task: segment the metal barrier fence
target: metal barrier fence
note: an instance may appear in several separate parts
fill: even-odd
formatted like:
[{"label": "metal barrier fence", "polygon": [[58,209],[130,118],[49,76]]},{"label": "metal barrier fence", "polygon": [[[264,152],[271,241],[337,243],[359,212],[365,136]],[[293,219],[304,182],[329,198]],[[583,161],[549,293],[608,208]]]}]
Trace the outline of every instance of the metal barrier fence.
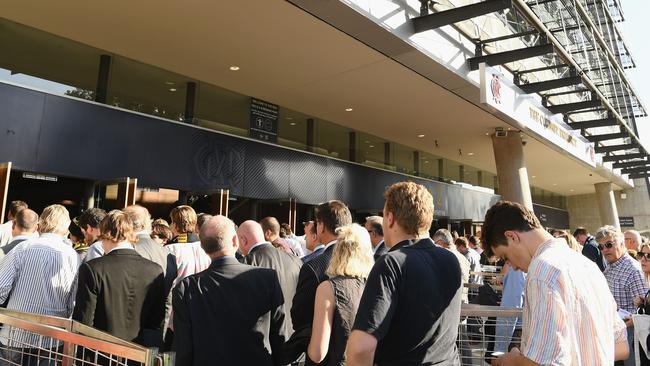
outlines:
[{"label": "metal barrier fence", "polygon": [[173,366],[174,362],[173,354],[158,354],[157,349],[149,349],[133,343],[125,341],[72,320],[56,317],[0,309],[0,322],[2,326],[0,333],[0,366],[11,365],[34,366],[88,366],[92,365],[127,366]]},{"label": "metal barrier fence", "polygon": [[457,342],[462,366],[475,365],[489,365],[491,359],[515,346],[519,346],[521,339],[521,329],[516,320],[521,318],[522,308],[504,308],[497,306],[491,306],[468,304],[462,305]]}]

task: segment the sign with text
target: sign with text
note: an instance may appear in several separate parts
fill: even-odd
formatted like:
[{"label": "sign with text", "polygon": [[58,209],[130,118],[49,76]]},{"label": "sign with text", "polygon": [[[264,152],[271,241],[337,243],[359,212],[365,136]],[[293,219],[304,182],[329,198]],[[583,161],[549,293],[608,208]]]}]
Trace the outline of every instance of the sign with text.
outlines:
[{"label": "sign with text", "polygon": [[532,134],[550,143],[594,168],[600,157],[595,154],[594,145],[580,135],[579,131],[574,130],[564,122],[561,114],[553,114],[542,105],[539,95],[527,94],[517,86],[503,74],[494,68],[482,63],[480,69],[481,102],[493,108],[495,112],[517,125],[523,132]]},{"label": "sign with text", "polygon": [[277,142],[279,108],[277,105],[253,98],[251,98],[249,136],[263,141],[272,142]]},{"label": "sign with text", "polygon": [[619,217],[619,223],[621,227],[628,227],[632,228],[635,227],[634,218],[635,217]]}]

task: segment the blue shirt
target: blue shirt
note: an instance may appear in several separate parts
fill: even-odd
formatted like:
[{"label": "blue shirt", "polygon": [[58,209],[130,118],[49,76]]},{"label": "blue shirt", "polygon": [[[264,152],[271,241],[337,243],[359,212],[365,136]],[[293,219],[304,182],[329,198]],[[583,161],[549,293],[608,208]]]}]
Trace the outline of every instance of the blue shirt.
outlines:
[{"label": "blue shirt", "polygon": [[[504,308],[510,308],[515,307],[522,308],[524,301],[524,291],[526,276],[524,272],[510,268],[504,277],[503,282],[504,285],[502,298],[500,306]],[[495,343],[494,352],[507,352],[514,331],[516,327],[521,328],[522,324],[521,317],[514,318],[510,317],[497,317],[495,336]]]}]

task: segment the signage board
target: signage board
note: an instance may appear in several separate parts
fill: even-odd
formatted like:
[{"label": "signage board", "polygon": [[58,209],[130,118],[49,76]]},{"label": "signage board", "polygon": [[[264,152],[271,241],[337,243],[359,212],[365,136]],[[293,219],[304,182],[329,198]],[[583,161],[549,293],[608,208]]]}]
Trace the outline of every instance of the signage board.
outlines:
[{"label": "signage board", "polygon": [[631,228],[635,227],[634,218],[635,217],[619,217],[619,223],[621,227],[627,227]]},{"label": "signage board", "polygon": [[254,98],[251,98],[249,136],[256,139],[269,142],[277,142],[279,107],[277,105]]},{"label": "signage board", "polygon": [[534,94],[527,94],[502,73],[494,68],[482,63],[479,68],[480,72],[480,81],[481,103],[487,105],[492,108],[494,113],[506,119],[525,133],[533,135],[554,145],[558,148],[592,167],[596,167],[600,157],[595,154],[594,144],[585,139],[578,131],[573,129],[564,122],[561,114],[553,114],[543,106],[539,97]]}]

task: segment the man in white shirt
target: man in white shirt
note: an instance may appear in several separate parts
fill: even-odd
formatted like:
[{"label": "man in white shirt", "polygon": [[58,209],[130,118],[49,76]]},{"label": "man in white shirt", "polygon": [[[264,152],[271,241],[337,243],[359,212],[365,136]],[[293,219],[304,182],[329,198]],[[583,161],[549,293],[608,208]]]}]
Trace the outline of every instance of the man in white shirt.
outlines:
[{"label": "man in white shirt", "polygon": [[18,212],[29,207],[24,201],[17,200],[11,202],[9,209],[7,213],[7,217],[8,221],[0,225],[0,247],[7,245],[12,239],[12,233],[13,221]]},{"label": "man in white shirt", "polygon": [[383,218],[380,216],[370,216],[366,217],[366,221],[364,225],[370,236],[373,250],[373,254],[375,261],[376,261],[389,250],[386,247],[384,242],[383,229]]},{"label": "man in white shirt", "polygon": [[23,209],[16,214],[13,221],[12,230],[12,241],[0,249],[0,258],[2,258],[18,245],[22,242],[31,238],[38,237],[37,229],[39,216],[33,211],[29,209]]}]

